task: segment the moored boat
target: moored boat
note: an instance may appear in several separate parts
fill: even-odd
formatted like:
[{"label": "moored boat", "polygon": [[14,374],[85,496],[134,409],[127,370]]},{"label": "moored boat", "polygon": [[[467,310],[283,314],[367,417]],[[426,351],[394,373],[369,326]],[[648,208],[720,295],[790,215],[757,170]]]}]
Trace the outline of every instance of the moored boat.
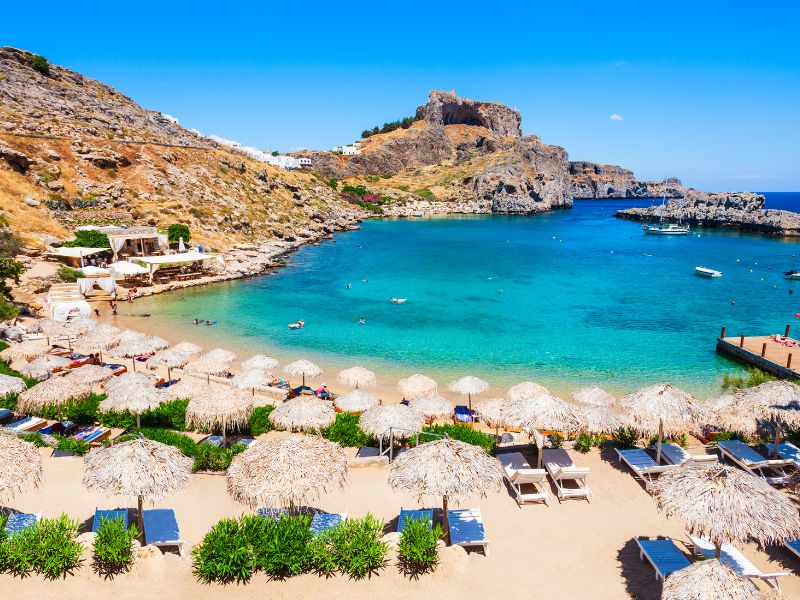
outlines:
[{"label": "moored boat", "polygon": [[784,272],[784,277],[785,279],[794,280],[800,280],[800,270],[789,270],[791,271]]},{"label": "moored boat", "polygon": [[713,278],[717,278],[722,276],[722,272],[717,270],[712,269],[700,266],[695,267],[696,274],[704,277]]},{"label": "moored boat", "polygon": [[682,224],[680,216],[677,223],[664,222],[664,211],[666,203],[667,183],[667,179],[665,179],[663,185],[664,192],[660,209],[659,221],[656,223],[644,224],[643,229],[644,233],[650,235],[688,235],[690,229],[689,225]]}]

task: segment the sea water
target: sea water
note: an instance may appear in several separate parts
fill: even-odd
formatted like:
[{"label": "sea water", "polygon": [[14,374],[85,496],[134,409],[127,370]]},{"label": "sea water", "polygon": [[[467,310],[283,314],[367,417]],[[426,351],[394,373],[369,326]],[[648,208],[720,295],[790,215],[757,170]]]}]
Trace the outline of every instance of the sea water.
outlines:
[{"label": "sea water", "polygon": [[[800,283],[784,280],[783,271],[800,267],[800,242],[725,230],[696,229],[688,236],[644,236],[640,224],[613,218],[614,211],[652,201],[577,200],[573,209],[528,217],[474,216],[366,221],[358,231],[336,234],[335,240],[300,249],[290,257],[286,266],[256,278],[190,289],[136,301],[134,312],[148,312],[167,327],[201,333],[219,345],[251,351],[269,351],[286,360],[304,357],[339,366],[359,364],[402,374],[422,371],[445,379],[471,373],[487,379],[498,388],[529,378],[562,391],[594,383],[619,393],[657,382],[670,382],[704,397],[717,393],[722,374],[742,371],[742,367],[715,352],[715,340],[724,324],[729,335],[782,333],[789,322],[800,328]],[[781,208],[800,208],[800,194],[774,196]],[[723,271],[721,279],[696,277],[696,265]],[[217,320],[212,328],[191,325],[193,318]],[[286,324],[303,319],[305,328],[291,331]],[[403,304],[390,302],[391,297],[408,299]]]}]

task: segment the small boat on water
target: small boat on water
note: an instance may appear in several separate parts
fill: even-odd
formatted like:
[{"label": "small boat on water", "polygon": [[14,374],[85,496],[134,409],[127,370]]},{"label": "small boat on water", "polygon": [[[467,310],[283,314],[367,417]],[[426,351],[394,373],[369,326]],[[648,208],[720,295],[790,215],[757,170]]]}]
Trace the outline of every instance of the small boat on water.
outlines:
[{"label": "small boat on water", "polygon": [[791,271],[784,272],[784,278],[790,280],[800,280],[800,270],[789,270]]},{"label": "small boat on water", "polygon": [[722,272],[712,269],[704,267],[698,266],[695,269],[697,275],[710,278],[717,278],[722,276]]},{"label": "small boat on water", "polygon": [[682,224],[680,215],[677,223],[664,222],[664,211],[666,203],[667,185],[667,179],[665,179],[663,185],[664,192],[660,209],[659,221],[656,223],[647,223],[643,225],[643,230],[646,235],[688,235],[690,231],[690,226]]},{"label": "small boat on water", "polygon": [[392,303],[400,304],[406,302],[407,299],[405,298],[398,298],[394,297],[390,299]]},{"label": "small boat on water", "polygon": [[299,320],[295,322],[288,324],[288,328],[293,329],[298,329],[303,328],[304,324],[304,320]]}]

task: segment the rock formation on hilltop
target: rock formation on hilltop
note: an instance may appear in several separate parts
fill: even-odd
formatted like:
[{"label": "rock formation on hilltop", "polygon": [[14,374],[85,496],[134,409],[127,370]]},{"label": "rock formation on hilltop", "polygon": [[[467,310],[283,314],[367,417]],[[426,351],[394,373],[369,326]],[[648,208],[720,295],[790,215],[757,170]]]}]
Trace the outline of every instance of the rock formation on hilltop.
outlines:
[{"label": "rock formation on hilltop", "polygon": [[[637,198],[660,197],[664,195],[665,191],[664,182],[651,182],[638,180],[632,171],[618,166],[599,164],[583,161],[574,161],[569,163],[569,171],[573,188],[573,194],[575,198]],[[668,178],[666,182],[666,196],[674,198],[681,197],[685,194],[686,188],[678,178]]]}]

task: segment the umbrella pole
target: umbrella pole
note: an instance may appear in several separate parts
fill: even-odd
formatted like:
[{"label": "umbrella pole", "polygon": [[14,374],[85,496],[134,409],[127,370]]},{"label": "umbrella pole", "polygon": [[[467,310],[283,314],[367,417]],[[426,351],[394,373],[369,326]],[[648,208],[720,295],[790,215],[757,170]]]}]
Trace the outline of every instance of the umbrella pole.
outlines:
[{"label": "umbrella pole", "polygon": [[171,368],[169,367],[167,367],[168,371],[168,381],[171,380]]},{"label": "umbrella pole", "polygon": [[136,372],[136,362],[135,357],[132,357],[131,360],[132,360],[132,364],[133,372]]},{"label": "umbrella pole", "polygon": [[448,498],[445,494],[443,497],[443,516],[444,530],[449,542],[449,530],[448,507]]},{"label": "umbrella pole", "polygon": [[721,545],[719,544],[715,544],[715,557],[716,559],[720,559],[721,557]]},{"label": "umbrella pole", "polygon": [[779,459],[779,450],[780,428],[779,423],[775,420],[775,432],[774,436],[773,455],[773,459]]},{"label": "umbrella pole", "polygon": [[660,465],[661,454],[662,450],[663,430],[663,419],[660,419],[659,424],[658,440],[657,445],[657,450],[656,463]]},{"label": "umbrella pole", "polygon": [[137,413],[136,417],[137,429],[141,429],[141,415]]},{"label": "umbrella pole", "polygon": [[472,407],[471,402],[471,393],[468,393],[468,399],[470,414],[470,418],[471,416]]},{"label": "umbrella pole", "polygon": [[138,533],[144,541],[143,509],[143,496],[139,494],[138,499],[138,505],[137,522],[139,530]]},{"label": "umbrella pole", "polygon": [[223,416],[222,425],[222,429],[223,447],[224,449],[227,445],[226,438],[226,426],[225,419]]}]

